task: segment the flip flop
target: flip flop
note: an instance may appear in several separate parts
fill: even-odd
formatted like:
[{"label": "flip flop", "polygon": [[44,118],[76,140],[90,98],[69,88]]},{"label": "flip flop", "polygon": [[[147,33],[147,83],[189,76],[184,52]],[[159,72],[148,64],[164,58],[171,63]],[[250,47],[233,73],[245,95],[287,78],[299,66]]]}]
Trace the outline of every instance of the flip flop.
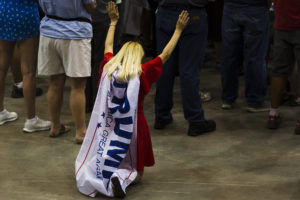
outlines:
[{"label": "flip flop", "polygon": [[78,144],[82,144],[84,139],[84,137],[79,137],[75,136],[75,143]]},{"label": "flip flop", "polygon": [[53,134],[49,134],[49,137],[57,137],[70,131],[71,129],[69,126],[61,124],[61,126],[58,132],[59,133]]}]

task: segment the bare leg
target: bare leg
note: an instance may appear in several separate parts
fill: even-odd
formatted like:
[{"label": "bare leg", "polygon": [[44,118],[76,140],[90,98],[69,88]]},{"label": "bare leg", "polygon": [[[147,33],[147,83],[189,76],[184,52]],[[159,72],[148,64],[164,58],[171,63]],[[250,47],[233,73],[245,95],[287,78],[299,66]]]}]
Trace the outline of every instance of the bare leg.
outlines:
[{"label": "bare leg", "polygon": [[35,108],[35,104],[36,78],[37,58],[38,50],[38,41],[39,43],[38,37],[34,38],[30,38],[19,42],[18,45],[20,51],[21,67],[22,72],[23,76],[23,90],[25,103],[27,114],[27,119],[30,119],[35,117],[36,112]]},{"label": "bare leg", "polygon": [[11,42],[0,40],[0,110],[1,112],[4,108],[4,100],[5,82],[6,76],[10,63],[11,65],[11,60],[13,55],[13,51],[15,44],[15,42]]},{"label": "bare leg", "polygon": [[60,129],[61,124],[60,121],[60,117],[63,100],[63,91],[66,78],[65,74],[60,74],[58,75],[54,75],[50,77],[50,83],[47,95],[48,108],[50,116],[51,122],[51,129],[49,133],[51,135],[49,136],[54,135],[58,133]]},{"label": "bare leg", "polygon": [[84,138],[86,132],[85,113],[85,103],[86,99],[85,96],[85,92],[86,78],[70,78],[71,87],[70,102],[70,106],[74,121],[75,121],[76,133],[76,142],[81,143]]},{"label": "bare leg", "polygon": [[298,96],[299,87],[298,68],[296,64],[295,65],[294,69],[292,73],[289,77],[288,80],[289,78],[291,90],[289,96],[289,105],[294,105],[297,103],[295,102]]},{"label": "bare leg", "polygon": [[284,77],[272,77],[271,80],[271,108],[277,108],[281,105],[282,101],[282,96],[284,91],[286,87],[287,76],[282,76]]},{"label": "bare leg", "polygon": [[12,64],[11,65],[11,69],[13,77],[14,83],[17,83],[22,82],[23,79],[21,71],[20,58],[20,54],[19,49],[16,45],[14,49]]}]

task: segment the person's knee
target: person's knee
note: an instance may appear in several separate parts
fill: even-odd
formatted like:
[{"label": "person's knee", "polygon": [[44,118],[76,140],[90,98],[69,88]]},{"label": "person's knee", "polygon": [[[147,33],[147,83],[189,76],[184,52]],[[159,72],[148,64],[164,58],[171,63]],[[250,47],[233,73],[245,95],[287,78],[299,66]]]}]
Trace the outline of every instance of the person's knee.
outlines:
[{"label": "person's knee", "polygon": [[86,83],[86,78],[72,78],[70,79],[71,85],[70,83],[71,87],[71,89],[74,93],[74,91],[79,92],[83,92],[85,91]]}]

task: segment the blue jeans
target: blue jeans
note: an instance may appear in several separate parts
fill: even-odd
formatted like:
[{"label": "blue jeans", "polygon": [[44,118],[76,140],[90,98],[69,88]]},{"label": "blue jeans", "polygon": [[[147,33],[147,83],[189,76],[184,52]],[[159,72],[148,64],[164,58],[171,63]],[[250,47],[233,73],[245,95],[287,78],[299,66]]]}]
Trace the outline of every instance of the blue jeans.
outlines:
[{"label": "blue jeans", "polygon": [[225,4],[223,12],[222,31],[222,59],[221,63],[222,83],[222,99],[223,103],[233,103],[236,99],[238,95],[238,70],[241,64],[242,59],[244,59],[245,85],[245,96],[249,106],[260,106],[264,103],[264,99],[267,89],[267,79],[266,64],[265,60],[268,46],[269,20],[268,11],[266,7],[237,6]]},{"label": "blue jeans", "polygon": [[157,46],[158,54],[160,54],[170,39],[174,32],[179,13],[184,9],[188,10],[190,17],[190,21],[189,23],[183,32],[177,45],[169,60],[164,65],[162,74],[156,85],[155,110],[156,116],[163,118],[168,118],[172,115],[170,113],[173,106],[173,88],[175,75],[179,71],[183,107],[185,119],[191,122],[200,122],[204,121],[204,113],[202,108],[201,99],[199,95],[200,70],[203,64],[203,60],[205,51],[207,36],[207,18],[205,9],[198,8],[196,9],[174,7],[167,8],[163,7],[159,7],[156,22]]}]

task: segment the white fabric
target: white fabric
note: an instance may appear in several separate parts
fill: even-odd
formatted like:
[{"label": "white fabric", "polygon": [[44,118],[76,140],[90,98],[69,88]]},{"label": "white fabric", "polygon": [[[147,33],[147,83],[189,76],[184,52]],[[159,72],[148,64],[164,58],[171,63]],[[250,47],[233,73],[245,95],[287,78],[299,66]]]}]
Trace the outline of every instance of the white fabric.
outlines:
[{"label": "white fabric", "polygon": [[85,138],[75,163],[77,187],[80,192],[91,197],[95,197],[98,192],[111,197],[113,196],[112,185],[110,181],[112,177],[118,177],[124,192],[126,188],[137,176],[136,164],[137,120],[137,114],[138,94],[140,83],[138,76],[130,80],[128,84],[120,84],[115,80],[116,72],[111,80],[107,76],[106,72],[103,72],[99,89]]}]

